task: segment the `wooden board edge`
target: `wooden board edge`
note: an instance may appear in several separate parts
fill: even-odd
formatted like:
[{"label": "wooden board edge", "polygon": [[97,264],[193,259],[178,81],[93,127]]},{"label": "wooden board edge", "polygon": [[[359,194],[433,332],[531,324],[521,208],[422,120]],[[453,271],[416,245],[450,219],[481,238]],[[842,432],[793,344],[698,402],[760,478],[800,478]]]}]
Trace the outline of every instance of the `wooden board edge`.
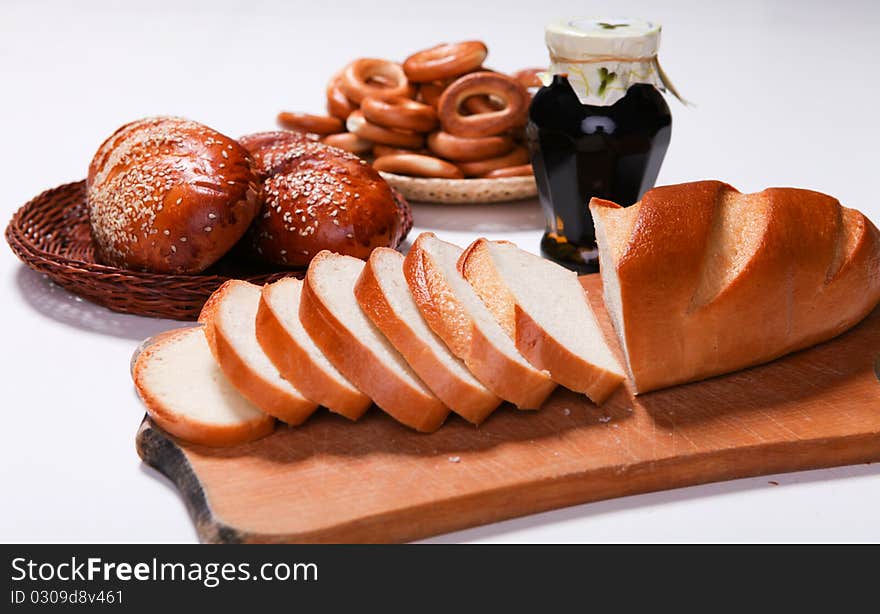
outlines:
[{"label": "wooden board edge", "polygon": [[[761,444],[651,462],[629,467],[604,467],[598,470],[561,476],[557,479],[529,485],[516,485],[433,503],[410,509],[407,515],[431,517],[434,521],[425,523],[403,521],[395,511],[362,518],[319,530],[288,534],[265,534],[240,531],[217,519],[210,508],[206,496],[183,451],[171,437],[145,417],[137,436],[138,453],[145,462],[170,479],[178,489],[195,524],[200,540],[204,543],[402,543],[581,504],[706,484],[768,475],[876,462],[880,461],[880,433],[859,434],[835,439],[816,439],[799,441],[793,450],[790,442],[779,444]],[[699,464],[709,464],[713,470],[699,475],[691,471]],[[739,454],[750,460],[743,464]],[[671,473],[676,479],[668,480]]]},{"label": "wooden board edge", "polygon": [[[245,540],[250,542],[297,543],[404,543],[572,506],[624,497],[747,478],[876,462],[880,461],[880,433],[854,435],[837,439],[823,440],[816,439],[800,441],[792,451],[790,442],[714,451],[704,454],[673,458],[630,466],[605,467],[592,471],[568,474],[555,479],[527,485],[517,485],[427,504],[409,510],[408,517],[423,515],[434,518],[430,523],[402,522],[395,511],[355,520],[321,530],[289,535],[252,534]],[[713,470],[698,476],[688,471],[701,463],[711,464]],[[750,460],[744,464],[734,457],[744,454]]]},{"label": "wooden board edge", "polygon": [[174,484],[186,507],[195,526],[199,540],[203,543],[240,543],[248,541],[248,537],[237,530],[218,521],[211,510],[202,486],[182,450],[170,436],[153,424],[148,415],[145,415],[138,430],[135,441],[137,452],[142,461],[166,477]]}]

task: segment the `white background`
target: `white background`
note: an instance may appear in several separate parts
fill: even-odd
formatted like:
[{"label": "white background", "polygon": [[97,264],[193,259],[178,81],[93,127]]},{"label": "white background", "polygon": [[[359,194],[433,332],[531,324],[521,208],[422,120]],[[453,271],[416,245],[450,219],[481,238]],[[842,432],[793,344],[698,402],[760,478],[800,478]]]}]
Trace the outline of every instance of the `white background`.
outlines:
[{"label": "white background", "polygon": [[[0,0],[0,215],[5,222],[19,205],[46,188],[82,178],[98,144],[121,123],[146,115],[173,114],[194,118],[232,136],[271,128],[279,109],[322,111],[324,83],[332,72],[358,55],[402,59],[411,52],[440,42],[480,38],[491,48],[487,64],[503,71],[546,63],[541,25],[552,18],[579,15],[646,17],[663,23],[662,63],[678,88],[699,106],[688,110],[672,100],[673,138],[659,184],[718,177],[748,192],[774,184],[823,190],[880,221],[876,187],[880,147],[878,70],[880,15],[879,2],[593,2],[444,0],[430,3],[311,0],[307,2],[229,1],[35,2]],[[129,358],[139,339],[178,324],[115,314],[75,299],[23,267],[7,248],[0,248],[2,415],[0,431],[0,541],[194,541],[196,536],[182,503],[169,482],[139,462],[133,438],[143,413],[128,377]],[[880,541],[880,464],[736,481],[575,507],[439,537],[438,541]],[[478,234],[509,238],[536,252],[543,222],[535,201],[513,206],[453,207],[420,206],[415,210],[416,227],[435,229],[442,238],[465,243]]]}]

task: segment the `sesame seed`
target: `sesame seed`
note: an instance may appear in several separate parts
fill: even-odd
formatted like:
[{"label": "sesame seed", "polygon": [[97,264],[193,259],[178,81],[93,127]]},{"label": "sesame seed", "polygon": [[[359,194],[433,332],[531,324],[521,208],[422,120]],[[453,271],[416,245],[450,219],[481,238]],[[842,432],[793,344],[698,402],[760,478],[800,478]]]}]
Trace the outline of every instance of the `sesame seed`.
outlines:
[{"label": "sesame seed", "polygon": [[176,204],[179,205],[182,203],[182,197],[176,200]]},{"label": "sesame seed", "polygon": [[213,213],[209,213],[208,216],[209,219],[216,219],[217,215]]},{"label": "sesame seed", "polygon": [[163,232],[164,235],[169,236],[170,234],[170,230],[166,229]]},{"label": "sesame seed", "polygon": [[208,233],[212,231],[212,227],[210,226],[205,226],[203,230]]},{"label": "sesame seed", "polygon": [[182,237],[178,240],[180,240],[180,242],[187,242],[187,237]]},{"label": "sesame seed", "polygon": [[221,153],[222,156],[226,159],[228,159],[228,154],[226,150],[222,150]]}]

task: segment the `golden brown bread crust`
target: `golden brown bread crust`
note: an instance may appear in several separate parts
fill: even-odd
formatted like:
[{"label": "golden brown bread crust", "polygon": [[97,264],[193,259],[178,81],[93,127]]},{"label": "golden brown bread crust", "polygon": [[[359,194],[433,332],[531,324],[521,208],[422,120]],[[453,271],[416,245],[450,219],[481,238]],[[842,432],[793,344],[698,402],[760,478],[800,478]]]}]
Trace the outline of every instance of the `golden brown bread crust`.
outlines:
[{"label": "golden brown bread crust", "polygon": [[355,288],[355,294],[359,304],[371,320],[405,358],[416,373],[428,384],[431,389],[448,407],[467,420],[478,425],[498,407],[502,400],[485,388],[473,386],[452,373],[419,338],[411,329],[407,322],[398,317],[385,295],[377,278],[373,264],[377,253],[386,248],[378,248],[367,262]]},{"label": "golden brown bread crust", "polygon": [[121,127],[99,147],[89,167],[87,191],[91,231],[98,259],[107,265],[163,273],[196,273],[204,270],[226,253],[244,234],[257,212],[257,181],[249,154],[234,140],[198,123],[179,118],[157,117],[135,121]]},{"label": "golden brown bread crust", "polygon": [[[481,238],[474,241],[464,249],[457,264],[459,272],[468,280],[483,302],[510,338],[516,338],[516,299],[495,268],[488,253],[487,239]],[[498,241],[502,243],[513,244],[508,241]]]},{"label": "golden brown bread crust", "polygon": [[152,354],[159,350],[162,343],[173,340],[175,336],[189,333],[187,329],[166,332],[138,356],[133,371],[133,380],[139,395],[143,401],[152,420],[166,432],[185,441],[201,445],[216,447],[236,445],[259,439],[272,433],[275,429],[276,421],[272,416],[264,415],[254,420],[233,425],[223,425],[201,422],[173,411],[151,393],[143,378],[144,370]]},{"label": "golden brown bread crust", "polygon": [[[431,433],[443,424],[449,411],[436,396],[423,394],[401,378],[395,369],[390,369],[375,357],[322,302],[312,288],[314,267],[310,267],[305,278],[300,307],[300,320],[312,339],[341,373],[372,399],[378,406],[400,422],[418,431]],[[314,261],[319,262],[321,258],[335,256],[327,251],[318,254]],[[356,421],[362,413],[342,414]]]},{"label": "golden brown bread crust", "polygon": [[319,142],[320,135],[305,132],[285,130],[279,130],[252,134],[241,137],[238,141],[252,156],[257,174],[261,180],[278,173],[297,168],[309,162],[312,158],[312,153],[323,150]]},{"label": "golden brown bread crust", "polygon": [[245,239],[245,246],[253,258],[279,266],[304,267],[322,248],[363,259],[376,247],[395,247],[406,233],[402,212],[388,184],[363,160],[348,152],[316,141],[306,134],[280,131],[242,137],[239,141],[254,157],[262,183],[263,206]]},{"label": "golden brown bread crust", "polygon": [[307,398],[311,398],[333,411],[347,416],[363,414],[373,402],[368,397],[359,391],[341,387],[319,366],[314,363],[308,353],[285,329],[278,316],[265,298],[270,289],[268,284],[263,289],[256,319],[256,332],[258,341],[265,352],[284,378],[292,382]]},{"label": "golden brown bread crust", "polygon": [[404,272],[412,295],[428,325],[446,344],[453,353],[463,360],[469,355],[474,333],[472,321],[440,274],[435,273],[436,268],[427,252],[421,248],[422,236],[429,233],[422,233],[411,248],[404,261]]},{"label": "golden brown bread crust", "polygon": [[[548,332],[521,307],[496,268],[489,250],[489,239],[481,238],[471,243],[463,252],[458,262],[458,268],[508,335],[513,339],[518,350],[535,368],[549,372],[552,380],[568,389],[585,394],[599,406],[619,387],[623,380],[622,374],[610,371],[589,362],[583,357],[573,353]],[[584,296],[584,309],[590,309],[589,304]],[[495,241],[499,243],[514,244],[507,241]]]},{"label": "golden brown bread crust", "polygon": [[423,242],[437,237],[428,232],[419,235],[406,257],[404,263],[404,272],[412,295],[430,328],[444,341],[449,349],[464,362],[478,380],[496,395],[515,404],[520,409],[538,409],[555,387],[555,383],[544,373],[515,361],[498,349],[480,330],[446,281],[443,273],[423,246]]},{"label": "golden brown bread crust", "polygon": [[[610,309],[639,393],[752,366],[829,339],[853,327],[880,302],[880,240],[877,229],[861,213],[841,207],[836,199],[816,192],[790,188],[771,188],[755,194],[742,194],[722,182],[708,181],[652,189],[629,210],[595,198],[590,205],[597,227],[607,306],[620,305],[620,310]],[[615,281],[619,279],[619,297],[615,291]]]},{"label": "golden brown bread crust", "polygon": [[203,324],[205,334],[209,347],[226,379],[246,398],[262,411],[292,426],[301,424],[318,409],[317,403],[273,385],[252,368],[236,349],[224,333],[222,326],[218,325],[218,311],[227,291],[236,284],[244,284],[249,283],[238,280],[229,280],[211,295],[199,314],[199,322]]}]

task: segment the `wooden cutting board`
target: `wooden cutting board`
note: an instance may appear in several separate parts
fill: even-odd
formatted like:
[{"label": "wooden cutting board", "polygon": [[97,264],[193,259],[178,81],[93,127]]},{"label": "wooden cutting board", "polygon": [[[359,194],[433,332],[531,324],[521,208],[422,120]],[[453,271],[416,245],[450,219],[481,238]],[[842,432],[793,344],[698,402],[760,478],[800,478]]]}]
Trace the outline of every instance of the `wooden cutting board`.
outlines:
[{"label": "wooden cutting board", "polygon": [[[374,407],[356,425],[323,410],[299,428],[282,427],[264,440],[233,448],[213,449],[178,442],[145,418],[137,435],[137,450],[144,461],[169,477],[179,487],[204,542],[401,542],[584,502],[749,476],[880,460],[880,307],[860,325],[839,338],[763,366],[634,398],[623,388],[600,408],[582,396],[559,388],[540,411],[530,413],[503,406],[478,429],[454,416],[435,434],[421,435],[400,425]],[[582,278],[607,334],[611,332],[597,275]]]}]

